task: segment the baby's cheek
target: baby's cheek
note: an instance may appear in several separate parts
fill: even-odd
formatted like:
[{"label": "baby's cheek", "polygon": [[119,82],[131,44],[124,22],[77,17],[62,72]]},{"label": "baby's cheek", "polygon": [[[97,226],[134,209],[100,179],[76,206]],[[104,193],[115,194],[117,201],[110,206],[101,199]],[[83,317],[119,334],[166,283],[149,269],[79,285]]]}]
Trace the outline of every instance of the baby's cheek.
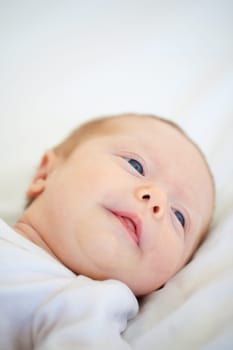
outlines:
[{"label": "baby's cheek", "polygon": [[184,249],[184,245],[181,239],[171,239],[164,237],[162,240],[161,237],[156,238],[155,236],[155,240],[154,244],[153,249],[150,250],[149,255],[150,267],[151,271],[156,271],[156,273],[161,273],[161,275],[170,275],[177,270],[177,268],[182,260],[183,256]]}]

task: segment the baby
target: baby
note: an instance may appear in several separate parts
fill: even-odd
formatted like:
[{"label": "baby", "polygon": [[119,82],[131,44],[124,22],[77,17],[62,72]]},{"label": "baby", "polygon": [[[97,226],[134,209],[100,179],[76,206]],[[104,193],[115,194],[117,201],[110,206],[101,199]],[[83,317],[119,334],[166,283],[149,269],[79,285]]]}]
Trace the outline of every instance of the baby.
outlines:
[{"label": "baby", "polygon": [[[73,339],[81,334],[78,326],[71,332],[69,326],[68,337],[61,324],[65,325],[65,319],[71,316],[73,327],[77,319],[83,319],[80,315],[79,299],[82,306],[88,304],[90,313],[100,309],[101,302],[106,304],[102,309],[111,313],[103,324],[117,349],[129,348],[119,334],[125,329],[125,322],[136,314],[137,308],[135,296],[145,295],[161,287],[188,262],[207,233],[214,207],[214,182],[208,165],[201,151],[178,126],[171,122],[151,115],[127,114],[91,120],[77,129],[62,143],[45,153],[33,179],[27,191],[28,205],[12,230],[3,223],[0,236],[4,250],[0,247],[1,263],[5,268],[0,277],[2,286],[14,284],[14,289],[0,292],[0,301],[5,307],[6,320],[0,326],[11,339],[0,341],[1,348],[25,349],[38,348],[42,349],[77,348],[78,341]],[[111,348],[107,340],[99,339],[101,332],[98,325],[98,333],[92,342],[90,334],[88,340],[103,349]],[[118,328],[116,341],[110,323],[117,323],[126,310],[127,315]],[[89,286],[95,288],[94,297]],[[24,340],[19,337],[25,332]],[[118,310],[110,309],[118,305]],[[113,317],[118,311],[118,319]],[[33,295],[37,295],[35,303]],[[21,287],[21,293],[16,291]],[[115,299],[110,297],[115,293]],[[22,297],[25,290],[26,296]]]}]

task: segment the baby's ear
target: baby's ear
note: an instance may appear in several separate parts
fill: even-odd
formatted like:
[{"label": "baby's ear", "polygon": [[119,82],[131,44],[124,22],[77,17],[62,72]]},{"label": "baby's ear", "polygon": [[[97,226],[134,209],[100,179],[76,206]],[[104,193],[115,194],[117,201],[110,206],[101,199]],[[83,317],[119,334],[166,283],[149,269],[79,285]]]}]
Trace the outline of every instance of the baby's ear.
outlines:
[{"label": "baby's ear", "polygon": [[53,150],[48,150],[43,156],[31,183],[28,188],[26,195],[28,199],[33,199],[35,198],[44,191],[46,184],[46,180],[51,172],[54,170],[59,162],[59,158]]}]

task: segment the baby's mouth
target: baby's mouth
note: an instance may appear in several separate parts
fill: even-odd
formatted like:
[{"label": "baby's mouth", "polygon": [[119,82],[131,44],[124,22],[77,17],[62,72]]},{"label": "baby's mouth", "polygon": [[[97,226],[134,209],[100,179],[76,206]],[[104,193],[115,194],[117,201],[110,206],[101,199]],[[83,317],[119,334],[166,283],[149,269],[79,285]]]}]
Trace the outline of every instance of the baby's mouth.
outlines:
[{"label": "baby's mouth", "polygon": [[136,244],[139,245],[140,230],[139,225],[138,219],[133,215],[128,213],[124,213],[112,211],[112,212],[118,219],[127,230],[129,234]]}]

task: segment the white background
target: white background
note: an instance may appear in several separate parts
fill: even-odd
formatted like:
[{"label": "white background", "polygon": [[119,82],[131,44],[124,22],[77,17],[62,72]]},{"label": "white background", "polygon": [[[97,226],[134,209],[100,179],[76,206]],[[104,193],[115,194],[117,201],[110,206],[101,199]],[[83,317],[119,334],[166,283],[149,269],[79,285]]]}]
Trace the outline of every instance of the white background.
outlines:
[{"label": "white background", "polygon": [[88,118],[106,114],[122,112],[138,112],[158,114],[178,121],[203,148],[211,163],[218,149],[217,145],[225,140],[216,136],[224,127],[225,133],[229,134],[233,125],[232,118],[227,120],[227,125],[222,122],[222,116],[232,112],[233,71],[233,1],[229,0],[94,0],[0,0],[0,163],[0,216],[9,221],[21,210],[25,188],[43,151],[52,146],[68,133],[75,126]]}]

